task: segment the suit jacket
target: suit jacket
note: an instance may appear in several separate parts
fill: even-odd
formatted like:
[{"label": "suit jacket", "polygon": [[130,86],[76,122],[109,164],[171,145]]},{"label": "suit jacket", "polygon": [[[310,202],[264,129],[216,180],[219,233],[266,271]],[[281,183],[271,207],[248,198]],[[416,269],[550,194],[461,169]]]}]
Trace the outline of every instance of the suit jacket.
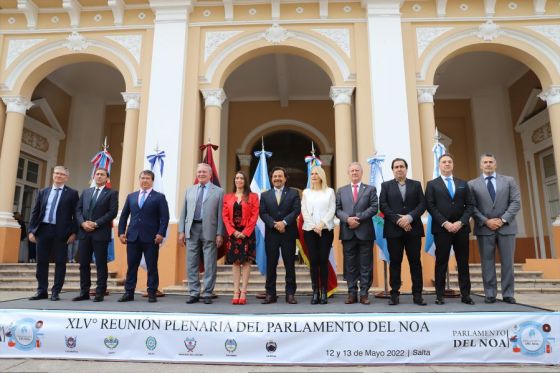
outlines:
[{"label": "suit jacket", "polygon": [[[253,233],[259,216],[259,199],[256,193],[250,193],[247,201],[242,201],[241,203],[242,211],[241,224],[244,228],[242,232],[247,237]],[[234,225],[234,205],[237,200],[235,193],[231,193],[224,196],[223,205],[222,216],[225,228],[229,237],[231,236],[235,230]]]},{"label": "suit jacket", "polygon": [[[217,235],[224,235],[224,226],[222,218],[222,214],[224,190],[210,182],[206,186],[208,187],[205,198],[203,202],[202,209],[203,230],[202,231],[203,239],[209,241],[214,241]],[[198,191],[198,184],[189,187],[186,191],[184,203],[179,221],[178,228],[179,233],[185,233],[187,238],[190,238],[190,232],[194,216]]]},{"label": "suit jacket", "polygon": [[454,198],[452,199],[444,182],[440,176],[427,183],[426,192],[427,211],[432,215],[432,226],[431,230],[433,234],[447,232],[441,225],[446,221],[453,223],[460,220],[464,225],[459,232],[470,232],[470,228],[469,219],[473,212],[474,202],[472,195],[466,181],[454,177],[453,179],[455,186]]},{"label": "suit jacket", "polygon": [[[106,187],[102,189],[98,196],[92,211],[91,216],[89,216],[89,209],[92,198],[96,188],[92,187],[83,191],[76,208],[76,219],[79,227],[78,238],[82,239],[90,235],[94,241],[111,241],[112,220],[117,216],[118,210],[118,192]],[[93,221],[99,226],[93,232],[86,232],[81,226],[83,222],[88,220]]]},{"label": "suit jacket", "polygon": [[[126,233],[127,240],[132,242],[137,241],[146,243],[153,242],[157,234],[165,237],[167,230],[169,219],[169,210],[165,195],[152,189],[141,209],[138,203],[139,195],[139,190],[128,195],[121,213],[118,228],[118,232],[119,236]],[[127,229],[127,221],[130,215],[130,221]]]},{"label": "suit jacket", "polygon": [[485,225],[486,220],[493,218],[499,218],[508,221],[501,228],[497,230],[497,234],[508,235],[517,233],[516,215],[520,209],[520,192],[516,182],[512,177],[496,174],[496,197],[494,203],[492,200],[488,191],[485,179],[481,176],[475,179],[471,180],[468,184],[473,195],[475,204],[473,215],[476,223],[474,227],[474,235],[490,235],[495,233]]},{"label": "suit jacket", "polygon": [[[281,235],[288,239],[296,240],[297,236],[297,218],[301,211],[301,201],[298,191],[292,188],[285,186],[283,189],[279,205],[277,201],[274,187],[261,194],[260,203],[260,216],[265,225],[265,235]],[[278,221],[283,221],[287,222],[286,231],[284,234],[278,232],[274,227],[274,223]]]},{"label": "suit jacket", "polygon": [[[357,201],[354,204],[352,188],[350,184],[342,187],[337,191],[336,198],[336,216],[341,220],[340,229],[340,240],[350,240],[355,238],[361,240],[375,240],[375,235],[372,218],[378,211],[378,200],[376,188],[367,184],[361,183],[358,193]],[[360,224],[358,228],[354,229],[350,229],[347,223],[348,218],[353,216],[358,217]]]},{"label": "suit jacket", "polygon": [[[382,183],[379,201],[381,211],[384,215],[384,238],[395,238],[400,237],[406,234],[414,236],[424,236],[424,230],[421,217],[426,209],[426,203],[421,183],[415,180],[407,179],[405,181],[406,189],[404,202],[396,179]],[[410,215],[413,219],[411,223],[412,231],[406,232],[396,224],[400,217],[399,215]]]},{"label": "suit jacket", "polygon": [[[65,185],[59,196],[58,207],[56,211],[56,236],[68,238],[71,234],[77,233],[78,227],[75,217],[75,209],[79,199],[79,196],[77,191]],[[37,234],[36,233],[45,216],[46,208],[49,195],[52,189],[52,186],[42,189],[37,196],[31,215],[29,226],[29,233]]]}]

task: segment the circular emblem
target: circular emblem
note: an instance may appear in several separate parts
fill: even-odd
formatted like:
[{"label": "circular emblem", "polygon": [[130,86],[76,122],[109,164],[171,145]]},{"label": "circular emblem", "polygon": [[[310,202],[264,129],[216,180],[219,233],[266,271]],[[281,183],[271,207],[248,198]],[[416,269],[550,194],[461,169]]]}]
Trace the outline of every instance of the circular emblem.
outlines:
[{"label": "circular emblem", "polygon": [[111,336],[104,338],[104,343],[106,347],[112,350],[118,347],[119,342],[118,338]]},{"label": "circular emblem", "polygon": [[277,343],[273,341],[268,341],[266,344],[266,350],[271,353],[276,351],[277,347]]},{"label": "circular emblem", "polygon": [[65,337],[65,343],[67,348],[72,349],[76,348],[77,342],[77,338],[75,337],[69,336],[71,337]]},{"label": "circular emblem", "polygon": [[16,322],[16,323],[10,326],[9,333],[6,334],[10,339],[8,343],[8,347],[15,347],[20,350],[26,351],[41,347],[38,330],[43,326],[43,321],[36,321],[30,318],[26,318]]},{"label": "circular emblem", "polygon": [[155,337],[151,336],[149,336],[146,340],[145,345],[146,343],[146,348],[151,351],[155,350],[157,346],[157,340]]},{"label": "circular emblem", "polygon": [[543,354],[545,351],[545,346],[548,339],[543,330],[543,325],[535,322],[526,322],[520,325],[520,329],[518,335],[521,351],[523,354],[537,356]]},{"label": "circular emblem", "polygon": [[236,339],[227,339],[225,342],[225,348],[228,352],[233,353],[237,348],[237,342],[234,340]]}]

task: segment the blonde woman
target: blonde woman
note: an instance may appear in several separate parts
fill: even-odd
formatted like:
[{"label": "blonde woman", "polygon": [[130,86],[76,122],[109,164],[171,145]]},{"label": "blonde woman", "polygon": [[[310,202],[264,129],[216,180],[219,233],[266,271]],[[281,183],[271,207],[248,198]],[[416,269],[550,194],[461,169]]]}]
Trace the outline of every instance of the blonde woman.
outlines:
[{"label": "blonde woman", "polygon": [[336,201],[334,189],[328,187],[325,172],[321,167],[317,166],[312,168],[310,178],[310,188],[303,190],[302,205],[304,239],[309,251],[310,271],[312,282],[313,295],[311,300],[311,304],[327,304],[327,289],[329,256],[333,240],[334,219],[336,207]]}]

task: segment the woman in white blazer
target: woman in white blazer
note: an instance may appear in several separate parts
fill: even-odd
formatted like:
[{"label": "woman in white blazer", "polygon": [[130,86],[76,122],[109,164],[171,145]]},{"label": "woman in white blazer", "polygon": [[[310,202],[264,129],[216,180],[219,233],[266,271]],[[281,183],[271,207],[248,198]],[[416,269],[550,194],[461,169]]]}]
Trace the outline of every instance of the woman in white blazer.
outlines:
[{"label": "woman in white blazer", "polygon": [[321,167],[317,166],[312,168],[310,178],[310,188],[303,190],[302,205],[304,239],[309,251],[310,271],[312,282],[313,295],[311,300],[311,304],[327,304],[327,288],[329,257],[333,239],[334,220],[336,207],[336,201],[334,189],[328,187],[325,172]]}]

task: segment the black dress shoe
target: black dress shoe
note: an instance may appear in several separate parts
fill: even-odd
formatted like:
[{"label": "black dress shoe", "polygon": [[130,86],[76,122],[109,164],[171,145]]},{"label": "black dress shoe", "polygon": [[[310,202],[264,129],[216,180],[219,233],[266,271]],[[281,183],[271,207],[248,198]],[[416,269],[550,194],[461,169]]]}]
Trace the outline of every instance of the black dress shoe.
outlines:
[{"label": "black dress shoe", "polygon": [[399,303],[399,296],[391,296],[388,302],[388,304],[392,306],[400,304]]},{"label": "black dress shoe", "polygon": [[87,294],[80,294],[80,295],[73,298],[72,301],[78,301],[89,300],[90,298],[89,294],[85,293]]},{"label": "black dress shoe", "polygon": [[120,302],[125,302],[134,301],[134,295],[132,294],[126,293],[117,301]]},{"label": "black dress shoe", "polygon": [[96,294],[93,300],[93,302],[100,302],[104,301],[104,294]]},{"label": "black dress shoe", "polygon": [[422,297],[414,297],[413,299],[413,303],[420,306],[426,306],[427,304]]},{"label": "black dress shoe", "polygon": [[212,298],[212,296],[207,296],[209,297],[204,297],[203,299],[203,303],[206,304],[211,304],[213,303]]},{"label": "black dress shoe", "polygon": [[318,290],[314,290],[312,296],[310,303],[313,305],[315,305],[319,303],[319,292]]},{"label": "black dress shoe", "polygon": [[292,294],[288,294],[290,295],[286,295],[286,303],[291,304],[296,304],[298,303],[294,295]]},{"label": "black dress shoe", "polygon": [[444,299],[443,297],[439,297],[439,295],[436,299],[435,304],[440,305],[446,304],[445,303]]},{"label": "black dress shoe", "polygon": [[504,296],[503,301],[510,304],[516,304],[516,302],[515,298],[511,297],[505,297]]},{"label": "black dress shoe", "polygon": [[485,296],[484,303],[489,304],[495,303],[496,302],[496,298],[494,297],[486,297]]},{"label": "black dress shoe", "polygon": [[199,297],[191,296],[190,295],[187,299],[186,304],[193,304],[199,302]]},{"label": "black dress shoe", "polygon": [[320,304],[322,304],[323,305],[328,303],[328,293],[326,289],[324,289],[321,291],[320,298]]},{"label": "black dress shoe", "polygon": [[474,305],[475,303],[470,296],[464,296],[461,298],[461,302],[468,305]]},{"label": "black dress shoe", "polygon": [[345,301],[345,304],[353,304],[357,302],[357,296],[355,295],[348,295]]},{"label": "black dress shoe", "polygon": [[263,304],[270,304],[275,303],[277,302],[277,298],[276,296],[268,295],[268,293],[262,303]]},{"label": "black dress shoe", "polygon": [[36,294],[29,298],[29,300],[35,301],[34,300],[48,299],[48,293],[36,293]]},{"label": "black dress shoe", "polygon": [[55,292],[54,291],[51,295],[50,300],[53,301],[59,301],[60,299],[59,294]]},{"label": "black dress shoe", "polygon": [[148,297],[148,302],[151,303],[155,303],[157,302],[157,298],[155,294],[149,294]]}]

